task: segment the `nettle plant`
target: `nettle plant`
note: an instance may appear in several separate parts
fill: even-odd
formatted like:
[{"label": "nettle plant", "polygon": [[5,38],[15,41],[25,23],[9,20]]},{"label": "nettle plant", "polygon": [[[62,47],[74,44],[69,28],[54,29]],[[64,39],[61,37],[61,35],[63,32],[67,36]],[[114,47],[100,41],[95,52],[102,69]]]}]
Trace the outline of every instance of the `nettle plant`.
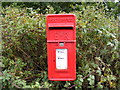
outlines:
[{"label": "nettle plant", "polygon": [[[0,67],[2,67],[2,71],[0,75],[0,79],[3,81],[2,86],[3,84],[3,88],[9,88],[13,87],[18,88],[58,88],[63,89],[84,88],[82,89],[91,88],[119,88],[119,71],[120,67],[119,58],[119,51],[118,30],[118,20],[113,17],[108,15],[103,6],[99,9],[94,6],[84,6],[82,10],[78,11],[70,12],[75,14],[77,18],[76,22],[77,22],[76,28],[77,30],[77,43],[76,48],[77,54],[76,59],[77,57],[77,77],[75,81],[64,81],[66,82],[58,81],[49,81],[47,78],[47,67],[46,42],[45,19],[45,15],[41,14],[37,14],[39,10],[34,10],[31,8],[24,8],[8,7],[4,9],[1,10],[2,15],[1,19],[2,23],[2,57],[0,60]],[[48,13],[50,12],[55,13],[53,9],[48,11]],[[62,12],[61,14],[62,14],[66,12]]]}]

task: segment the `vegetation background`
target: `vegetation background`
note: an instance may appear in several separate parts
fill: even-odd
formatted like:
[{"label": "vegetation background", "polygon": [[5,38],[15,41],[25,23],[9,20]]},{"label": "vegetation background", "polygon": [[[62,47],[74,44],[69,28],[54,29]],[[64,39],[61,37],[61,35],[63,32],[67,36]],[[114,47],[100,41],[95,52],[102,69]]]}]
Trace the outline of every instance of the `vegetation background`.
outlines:
[{"label": "vegetation background", "polygon": [[[9,88],[18,88],[22,89],[29,88],[41,88],[68,89],[76,89],[81,88],[86,90],[89,88],[94,89],[92,88],[109,89],[120,89],[120,60],[119,53],[120,44],[119,39],[120,41],[119,25],[119,21],[118,17],[120,13],[119,9],[120,5],[119,3],[109,2],[98,2],[100,3],[94,2],[57,2],[53,3],[47,2],[49,3],[27,2],[2,2],[2,10],[0,11],[2,24],[1,23],[2,29],[2,55],[0,59],[0,67],[2,67],[2,71],[0,73],[0,78],[2,86],[1,87],[2,89]],[[77,22],[76,28],[77,34],[76,32],[77,38],[77,47],[76,45],[77,51],[77,79],[74,81],[49,81],[47,77],[47,70],[46,39],[46,32],[45,28],[46,16],[48,14],[62,14],[64,13],[70,13],[75,14],[77,18],[76,22]]]}]

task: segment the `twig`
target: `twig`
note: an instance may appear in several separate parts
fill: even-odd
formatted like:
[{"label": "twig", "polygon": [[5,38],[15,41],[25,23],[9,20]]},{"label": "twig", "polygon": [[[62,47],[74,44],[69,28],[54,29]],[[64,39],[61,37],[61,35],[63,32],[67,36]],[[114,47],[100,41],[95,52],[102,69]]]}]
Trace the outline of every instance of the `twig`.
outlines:
[{"label": "twig", "polygon": [[69,87],[67,88],[70,89],[76,86],[77,85],[73,85]]},{"label": "twig", "polygon": [[14,86],[17,88],[22,88],[20,87],[15,84],[11,82],[13,81],[8,80],[8,82],[9,82]]},{"label": "twig", "polygon": [[84,79],[91,75],[92,74],[96,72],[94,70],[93,72],[82,78]]},{"label": "twig", "polygon": [[[93,72],[82,78],[83,79],[85,79],[92,74],[96,72],[94,70]],[[70,89],[76,86],[77,85],[73,85],[69,87],[67,88]]]},{"label": "twig", "polygon": [[[18,86],[11,81],[9,80],[7,81],[17,88],[22,88]],[[0,75],[4,76],[5,75],[1,72],[0,71]]]},{"label": "twig", "polygon": [[24,50],[17,46],[17,48],[21,51],[28,57],[29,57],[31,56],[27,54]]}]

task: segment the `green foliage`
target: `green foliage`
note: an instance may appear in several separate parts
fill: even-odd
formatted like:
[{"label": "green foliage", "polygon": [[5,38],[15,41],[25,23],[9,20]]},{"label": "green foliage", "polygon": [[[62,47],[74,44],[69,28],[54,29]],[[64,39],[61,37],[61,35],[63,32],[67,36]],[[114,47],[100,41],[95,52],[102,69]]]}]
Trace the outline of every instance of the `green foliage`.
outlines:
[{"label": "green foliage", "polygon": [[[84,7],[80,6],[82,9],[81,11],[77,11],[69,12],[75,14],[77,18],[76,23],[77,21],[76,29],[77,27],[77,79],[74,81],[64,81],[66,82],[58,81],[49,81],[47,77],[47,67],[46,42],[45,19],[45,15],[41,14],[37,14],[39,13],[39,9],[25,8],[8,7],[6,8],[1,10],[2,16],[2,29],[3,27],[2,33],[3,33],[2,37],[3,41],[2,40],[3,48],[2,57],[0,60],[0,67],[2,67],[2,74],[0,74],[0,78],[3,82],[3,88],[51,88],[70,89],[70,88],[74,89],[83,88],[81,89],[94,88],[113,88],[111,89],[119,88],[119,76],[120,72],[119,71],[120,67],[119,58],[119,51],[118,30],[118,20],[114,18],[114,16],[107,17],[108,13],[106,13],[104,6],[105,5],[101,5],[101,9],[96,9],[96,7],[94,6],[85,5]],[[56,13],[52,7],[51,6],[48,12],[47,10],[47,13]],[[66,12],[62,12],[60,13],[64,13]]]},{"label": "green foliage", "polygon": [[49,11],[51,11],[51,7],[54,11],[54,13],[57,13],[55,14],[62,12],[66,12],[68,13],[72,11],[80,11],[84,10],[86,6],[94,6],[98,7],[99,10],[101,8],[101,4],[103,7],[103,4],[105,8],[104,9],[107,13],[108,11],[110,15],[114,15],[115,16],[120,13],[119,9],[118,8],[120,5],[117,1],[116,3],[114,2],[98,2],[100,3],[92,2],[2,2],[2,6],[4,7],[11,6],[15,7],[19,7],[23,8],[24,7],[36,9],[39,9],[39,13],[43,14],[50,13]]}]

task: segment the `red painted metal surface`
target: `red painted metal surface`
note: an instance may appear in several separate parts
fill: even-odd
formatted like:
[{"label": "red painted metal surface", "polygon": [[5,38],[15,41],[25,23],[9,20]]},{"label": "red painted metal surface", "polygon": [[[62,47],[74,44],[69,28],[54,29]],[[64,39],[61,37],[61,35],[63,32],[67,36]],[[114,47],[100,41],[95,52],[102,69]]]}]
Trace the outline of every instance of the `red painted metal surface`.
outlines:
[{"label": "red painted metal surface", "polygon": [[[48,64],[48,79],[54,81],[71,81],[76,79],[76,19],[75,15],[71,14],[48,14],[46,18],[47,41],[47,48]],[[65,52],[65,56],[64,54]]]}]

